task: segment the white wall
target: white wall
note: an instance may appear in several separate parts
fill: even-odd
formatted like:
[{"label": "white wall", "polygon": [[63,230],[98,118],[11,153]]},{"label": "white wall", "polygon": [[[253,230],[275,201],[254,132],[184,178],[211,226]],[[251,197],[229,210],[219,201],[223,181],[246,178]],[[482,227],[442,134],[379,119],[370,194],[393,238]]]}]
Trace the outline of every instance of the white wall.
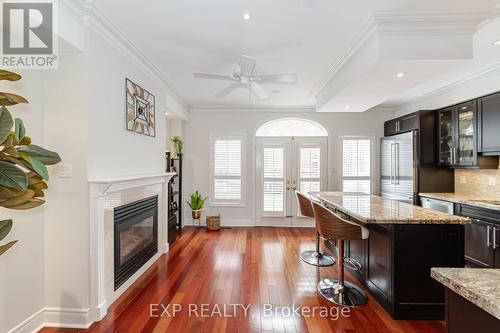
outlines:
[{"label": "white wall", "polygon": [[73,176],[69,178],[60,178],[61,165],[52,167],[54,174],[49,183],[47,206],[45,210],[45,273],[46,307],[58,309],[77,309],[89,307],[88,268],[88,211],[87,162],[88,138],[87,115],[88,104],[87,75],[87,60],[84,53],[67,46],[59,58],[59,67],[57,71],[48,71],[44,78],[44,98],[45,118],[43,123],[46,133],[46,145],[60,154],[63,163],[72,166]]},{"label": "white wall", "polygon": [[[89,128],[88,173],[88,178],[94,178],[124,176],[139,174],[148,174],[164,172],[165,166],[164,154],[166,133],[165,112],[167,111],[165,97],[166,87],[150,77],[119,50],[112,45],[93,30],[89,30],[89,82],[90,100],[88,124]],[[156,137],[150,137],[125,130],[125,78],[130,79],[155,95],[156,111]]]},{"label": "white wall", "polygon": [[[339,189],[337,166],[339,162],[339,137],[346,135],[356,135],[371,136],[375,138],[376,147],[375,148],[374,179],[378,179],[378,147],[379,139],[383,134],[383,122],[393,116],[392,112],[376,110],[363,113],[318,113],[266,112],[240,112],[236,111],[228,112],[195,112],[190,115],[190,121],[185,124],[184,129],[184,186],[183,190],[186,198],[197,189],[204,195],[209,195],[209,139],[210,133],[243,133],[246,137],[246,168],[245,189],[246,207],[207,207],[209,213],[221,213],[225,223],[238,224],[248,224],[254,222],[255,202],[255,133],[259,126],[270,120],[287,117],[302,118],[313,120],[324,126],[329,133],[328,147],[329,161],[329,190]],[[188,225],[192,223],[189,207],[185,204],[184,223]],[[375,191],[379,190],[378,185],[375,181]]]},{"label": "white wall", "polygon": [[[14,223],[12,231],[2,242],[2,245],[12,240],[20,241],[0,258],[0,332],[5,332],[39,310],[44,306],[44,284],[45,280],[44,273],[44,231],[45,227],[43,217],[46,206],[42,206],[31,210],[23,211],[17,211],[0,208],[0,219],[13,219]],[[0,81],[0,91],[10,92],[19,94],[28,99],[31,103],[8,107],[14,117],[22,118],[27,130],[27,135],[31,137],[34,143],[41,145],[45,145],[44,138],[45,130],[43,124],[44,115],[43,100],[43,76],[41,71],[18,71],[24,78],[20,81],[14,82]]]}]

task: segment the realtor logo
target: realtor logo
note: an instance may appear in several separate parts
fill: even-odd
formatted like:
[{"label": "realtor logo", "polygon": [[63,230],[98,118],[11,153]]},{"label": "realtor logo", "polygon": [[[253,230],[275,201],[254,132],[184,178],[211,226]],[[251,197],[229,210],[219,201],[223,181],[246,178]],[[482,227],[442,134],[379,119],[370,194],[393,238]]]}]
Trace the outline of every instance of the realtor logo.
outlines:
[{"label": "realtor logo", "polygon": [[2,53],[1,66],[9,68],[19,68],[28,69],[32,68],[43,69],[57,68],[57,38],[54,34],[55,22],[55,2],[51,0],[40,1],[32,0],[29,2],[14,0],[4,0],[2,4]]}]

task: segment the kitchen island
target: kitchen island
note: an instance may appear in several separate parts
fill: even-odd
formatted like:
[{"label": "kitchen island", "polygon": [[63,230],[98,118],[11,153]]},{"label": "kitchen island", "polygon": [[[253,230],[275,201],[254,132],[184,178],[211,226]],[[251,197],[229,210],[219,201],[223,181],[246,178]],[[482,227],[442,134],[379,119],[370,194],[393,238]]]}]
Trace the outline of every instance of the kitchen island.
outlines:
[{"label": "kitchen island", "polygon": [[464,267],[464,225],[470,223],[469,219],[439,212],[397,201],[386,199],[376,196],[359,193],[325,192],[316,192],[309,194],[318,199],[328,208],[347,219],[360,224],[370,230],[370,237],[366,240],[349,241],[344,247],[344,255],[356,263],[358,270],[351,270],[351,274],[364,285],[394,319],[444,319],[445,309],[445,296],[444,287],[430,276],[431,267]]}]

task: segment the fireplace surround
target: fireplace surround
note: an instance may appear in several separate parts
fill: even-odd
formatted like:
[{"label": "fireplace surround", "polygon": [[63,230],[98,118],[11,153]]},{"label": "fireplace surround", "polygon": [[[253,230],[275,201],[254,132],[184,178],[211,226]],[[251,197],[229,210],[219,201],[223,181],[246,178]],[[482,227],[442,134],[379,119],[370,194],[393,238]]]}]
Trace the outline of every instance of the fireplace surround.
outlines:
[{"label": "fireplace surround", "polygon": [[[167,224],[168,218],[168,208],[166,204],[168,195],[168,182],[175,173],[163,173],[157,174],[127,176],[93,179],[89,179],[89,189],[90,205],[89,209],[90,231],[90,307],[88,311],[88,318],[89,322],[99,321],[105,316],[110,305],[132,286],[162,254],[167,253],[169,248]],[[158,197],[157,238],[157,252],[119,287],[115,290],[114,271],[114,213],[116,208],[156,196]]]},{"label": "fireplace surround", "polygon": [[135,201],[131,203],[114,208],[114,290],[118,289],[124,282],[147,262],[152,257],[158,252],[158,195],[141,200]]}]

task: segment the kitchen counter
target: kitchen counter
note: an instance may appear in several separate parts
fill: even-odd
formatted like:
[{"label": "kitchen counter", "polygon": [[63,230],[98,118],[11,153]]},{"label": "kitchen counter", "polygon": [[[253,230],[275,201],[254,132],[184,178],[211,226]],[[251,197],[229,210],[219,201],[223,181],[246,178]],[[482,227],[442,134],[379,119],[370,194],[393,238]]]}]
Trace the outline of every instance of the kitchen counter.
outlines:
[{"label": "kitchen counter", "polygon": [[500,269],[461,268],[431,268],[431,275],[432,277],[454,292],[458,294],[500,320]]},{"label": "kitchen counter", "polygon": [[500,211],[500,205],[493,204],[482,201],[485,199],[479,197],[467,194],[445,193],[419,193],[419,196],[428,198],[435,199],[457,203],[482,208]]},{"label": "kitchen counter", "polygon": [[328,192],[312,192],[310,195],[326,203],[331,205],[340,211],[352,217],[356,220],[365,224],[467,224],[471,221],[467,218],[447,214],[406,203],[387,199],[377,196],[360,193]]},{"label": "kitchen counter", "polygon": [[326,207],[346,219],[364,225],[369,231],[369,239],[363,239],[344,241],[344,251],[346,256],[359,264],[360,269],[350,271],[351,275],[368,290],[371,294],[394,319],[411,319],[440,320],[444,319],[445,310],[444,303],[445,287],[430,276],[431,267],[464,267],[464,225],[470,223],[470,219],[451,215],[400,202],[362,193],[317,192],[309,194],[314,198],[321,200]]}]

